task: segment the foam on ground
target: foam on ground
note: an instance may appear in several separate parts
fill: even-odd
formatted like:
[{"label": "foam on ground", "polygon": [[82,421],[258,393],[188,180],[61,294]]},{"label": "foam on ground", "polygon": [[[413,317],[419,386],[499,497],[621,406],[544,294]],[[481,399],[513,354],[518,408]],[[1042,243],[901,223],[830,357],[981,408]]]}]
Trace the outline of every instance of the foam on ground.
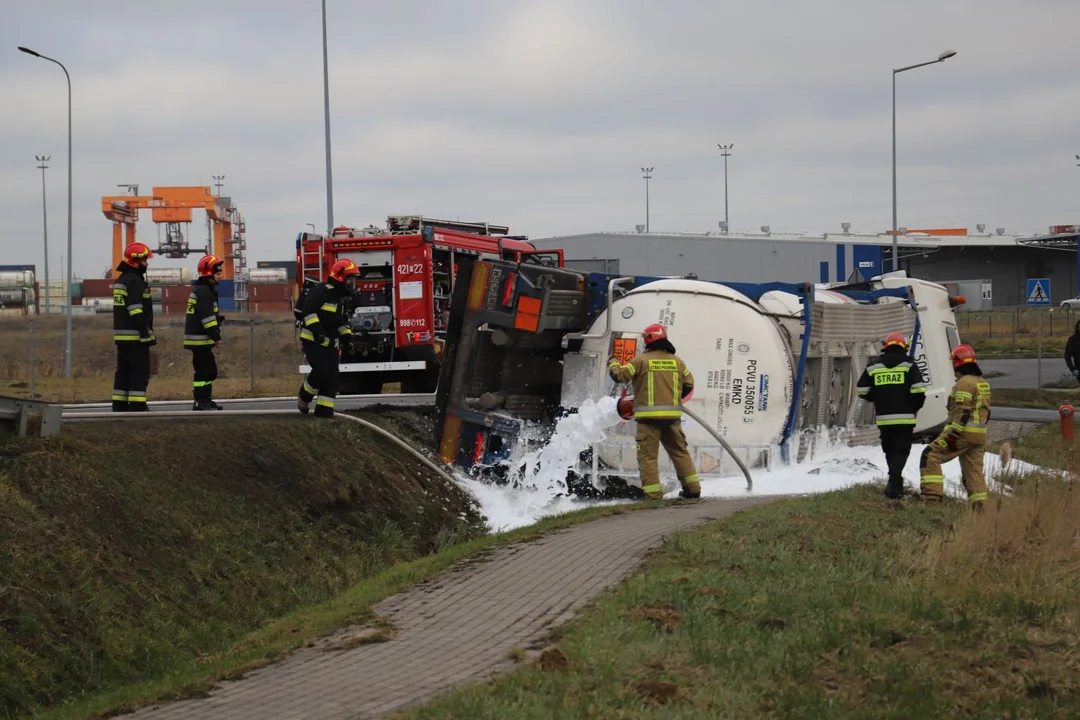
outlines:
[{"label": "foam on ground", "polygon": [[[550,440],[539,448],[512,456],[509,465],[524,469],[529,482],[517,487],[482,482],[459,474],[457,480],[477,498],[493,533],[530,525],[542,518],[590,506],[609,505],[630,502],[617,500],[582,500],[566,495],[565,479],[567,471],[575,467],[580,453],[604,436],[604,432],[621,421],[615,410],[615,398],[608,397],[584,403],[577,413],[560,419]],[[819,440],[815,450],[802,463],[787,465],[777,462],[772,469],[752,468],[753,490],[747,491],[745,478],[740,474],[718,478],[702,478],[702,497],[733,498],[766,495],[806,495],[844,489],[860,484],[884,482],[888,470],[880,446],[851,446]],[[985,453],[984,468],[988,485],[994,491],[1008,493],[1009,488],[995,480],[1004,473],[1014,476],[1043,470],[1039,467],[1013,458],[1004,469],[997,454]],[[959,461],[953,460],[943,466],[946,496],[966,498],[962,484]],[[919,458],[926,445],[914,445],[904,471],[908,492],[918,492]],[[669,490],[664,497],[678,497],[678,485],[674,478],[662,478]]]}]

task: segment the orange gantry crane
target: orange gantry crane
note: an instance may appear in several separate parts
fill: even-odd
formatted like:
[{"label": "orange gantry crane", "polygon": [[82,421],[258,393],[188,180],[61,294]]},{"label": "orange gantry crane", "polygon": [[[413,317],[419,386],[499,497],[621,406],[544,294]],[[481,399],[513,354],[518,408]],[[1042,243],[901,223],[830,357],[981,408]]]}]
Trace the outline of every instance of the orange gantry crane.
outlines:
[{"label": "orange gantry crane", "polygon": [[[246,267],[246,244],[243,219],[233,205],[230,198],[212,194],[210,187],[204,186],[176,187],[153,187],[151,196],[139,196],[137,185],[120,185],[131,190],[132,195],[102,196],[102,212],[113,224],[113,274],[121,261],[124,248],[136,239],[136,225],[139,209],[151,209],[153,222],[166,225],[164,239],[153,252],[172,258],[185,258],[190,253],[208,252],[231,261],[224,264],[223,279],[242,278]],[[181,225],[191,223],[193,209],[204,209],[212,229],[212,246],[191,248]]]}]

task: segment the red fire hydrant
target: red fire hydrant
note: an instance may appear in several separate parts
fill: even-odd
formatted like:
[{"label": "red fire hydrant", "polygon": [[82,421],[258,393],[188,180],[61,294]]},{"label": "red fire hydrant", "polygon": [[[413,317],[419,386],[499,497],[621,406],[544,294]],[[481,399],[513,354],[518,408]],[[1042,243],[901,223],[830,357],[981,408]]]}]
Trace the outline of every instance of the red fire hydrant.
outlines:
[{"label": "red fire hydrant", "polygon": [[1070,404],[1061,404],[1058,409],[1060,414],[1061,428],[1061,432],[1063,440],[1070,443],[1073,442],[1074,432],[1074,407]]}]

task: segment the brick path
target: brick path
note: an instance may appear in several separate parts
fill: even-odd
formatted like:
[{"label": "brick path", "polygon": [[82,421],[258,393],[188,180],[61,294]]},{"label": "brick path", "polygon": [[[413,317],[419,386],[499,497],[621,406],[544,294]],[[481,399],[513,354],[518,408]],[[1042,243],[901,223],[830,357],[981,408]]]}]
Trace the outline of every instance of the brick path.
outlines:
[{"label": "brick path", "polygon": [[377,615],[390,621],[396,634],[386,642],[356,644],[357,636],[373,632],[371,628],[350,627],[276,664],[252,672],[239,680],[222,683],[207,697],[152,706],[122,717],[132,720],[352,720],[375,717],[425,701],[458,685],[481,681],[514,669],[516,662],[507,658],[510,651],[541,644],[549,631],[570,619],[573,613],[631,572],[641,561],[646,551],[667,536],[774,498],[754,497],[735,500],[707,500],[642,510],[600,519],[547,534],[539,540],[490,550],[482,560],[464,561],[435,579],[382,601],[373,608]]}]

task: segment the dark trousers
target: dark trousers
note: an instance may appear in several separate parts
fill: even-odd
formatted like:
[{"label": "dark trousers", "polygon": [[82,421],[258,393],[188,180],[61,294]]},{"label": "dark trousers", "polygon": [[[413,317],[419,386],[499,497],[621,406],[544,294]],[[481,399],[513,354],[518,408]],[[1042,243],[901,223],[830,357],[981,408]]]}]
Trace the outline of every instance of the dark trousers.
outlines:
[{"label": "dark trousers", "polygon": [[116,343],[117,353],[117,361],[112,398],[112,408],[113,412],[138,411],[148,411],[146,394],[150,377],[150,344],[139,342]]},{"label": "dark trousers", "polygon": [[893,425],[879,427],[881,446],[884,453],[888,467],[888,484],[887,491],[891,491],[895,494],[902,492],[903,484],[902,472],[908,460],[912,445],[914,425]]},{"label": "dark trousers", "polygon": [[213,382],[218,376],[218,370],[215,356],[213,350],[213,346],[198,346],[190,348],[192,355],[193,379],[193,397],[195,401],[208,401],[212,399],[213,393],[212,388]]},{"label": "dark trousers", "polygon": [[309,341],[302,341],[303,351],[311,370],[299,392],[299,397],[308,404],[318,395],[314,415],[322,417],[333,417],[335,399],[338,391],[340,358],[338,349],[331,347],[325,347]]}]

